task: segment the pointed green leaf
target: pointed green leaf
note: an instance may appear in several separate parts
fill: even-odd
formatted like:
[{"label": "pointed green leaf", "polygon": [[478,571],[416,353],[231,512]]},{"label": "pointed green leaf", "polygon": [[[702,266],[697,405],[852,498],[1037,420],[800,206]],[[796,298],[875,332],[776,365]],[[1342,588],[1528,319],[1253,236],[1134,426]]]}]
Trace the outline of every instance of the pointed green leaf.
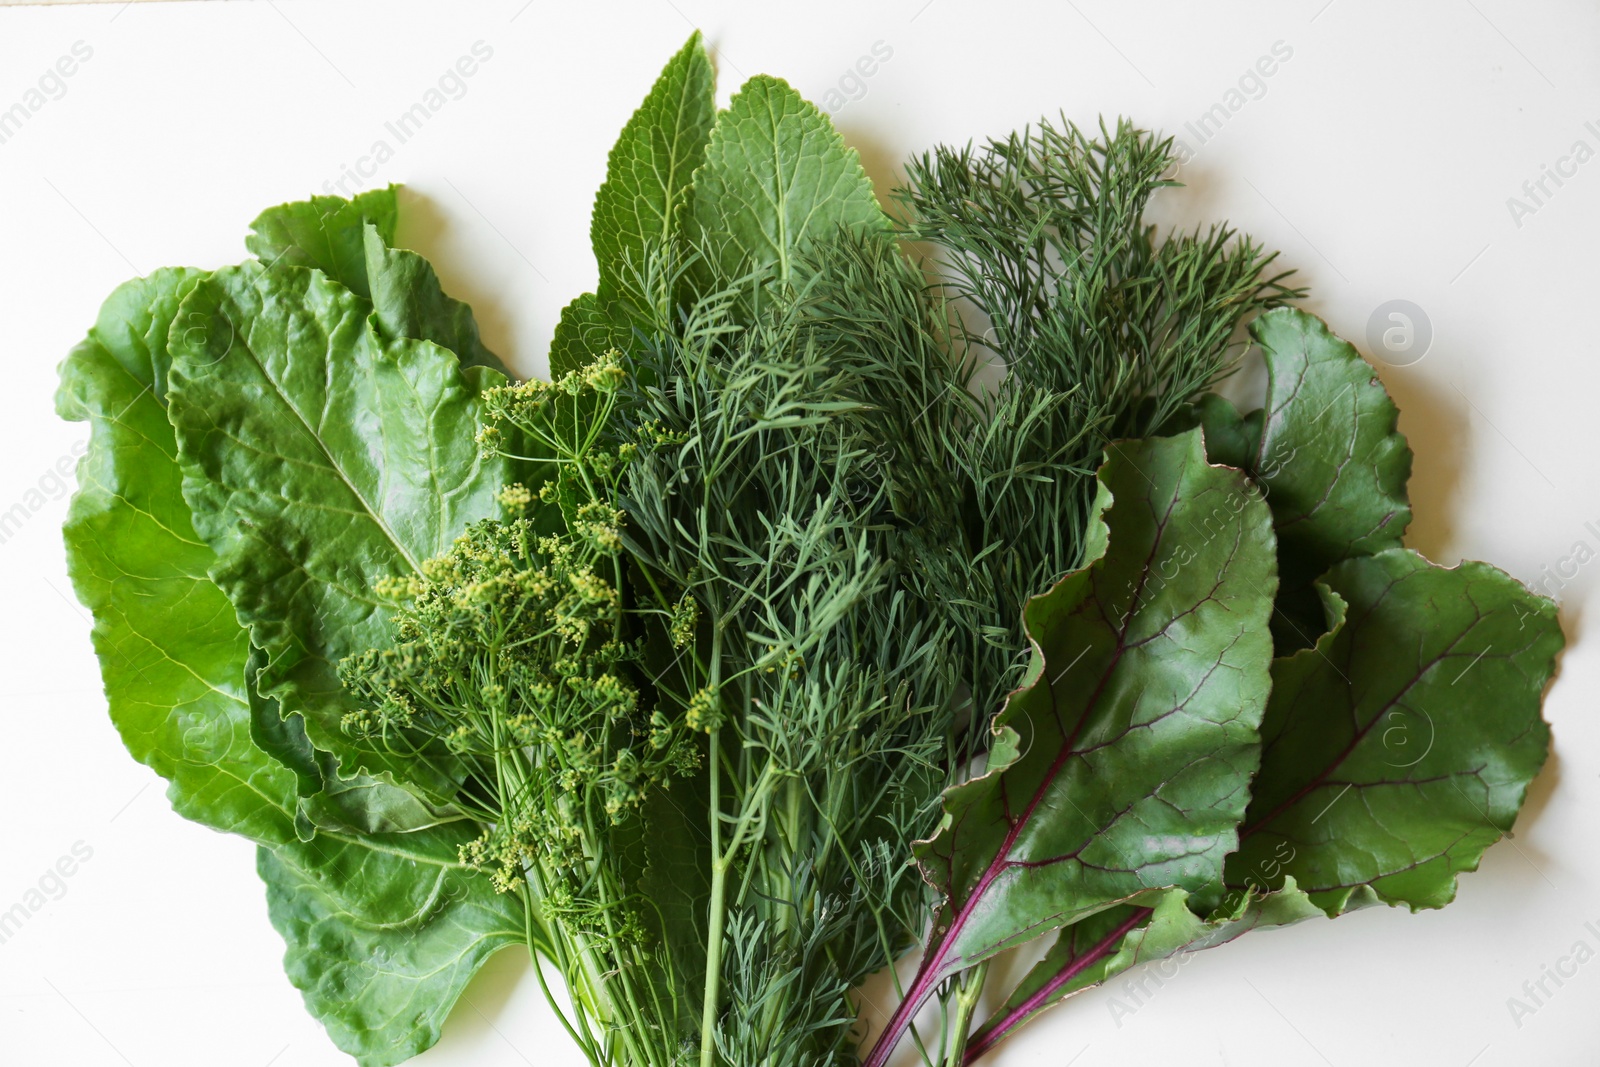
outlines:
[{"label": "pointed green leaf", "polygon": [[[388,611],[371,589],[378,578],[413,573],[423,560],[442,552],[469,522],[499,512],[493,496],[503,481],[503,463],[482,458],[472,436],[479,421],[479,374],[463,375],[453,354],[427,341],[381,339],[368,325],[365,303],[318,272],[249,263],[219,271],[194,289],[179,309],[187,329],[176,332],[170,408],[184,470],[184,492],[195,513],[197,530],[219,555],[212,574],[268,659],[258,679],[263,693],[304,715],[307,734],[318,749],[343,753],[355,746],[340,724],[348,706],[335,669],[342,656],[388,643]],[[454,789],[447,767],[422,777],[422,762],[368,742],[342,774],[391,772],[446,799]]]},{"label": "pointed green leaf", "polygon": [[1257,764],[1259,719],[1266,703],[1271,645],[1264,629],[1276,585],[1270,515],[1241,472],[1205,463],[1198,431],[1183,436],[1114,444],[1100,473],[1102,514],[1087,541],[1099,557],[1029,603],[1024,619],[1036,653],[1026,681],[997,717],[988,773],[946,793],[947,826],[917,850],[927,878],[947,897],[917,989],[1002,951],[1158,887],[1198,888],[1217,880],[1247,799],[1246,785]]},{"label": "pointed green leaf", "polygon": [[1311,648],[1274,663],[1272,697],[1262,729],[1264,754],[1237,854],[1229,859],[1226,879],[1231,888],[1275,888],[1287,874],[1329,915],[1340,912],[1356,887],[1369,886],[1384,902],[1417,908],[1442,906],[1455,897],[1457,873],[1476,869],[1483,850],[1510,830],[1527,788],[1546,758],[1550,732],[1540,713],[1541,696],[1563,642],[1554,605],[1488,564],[1468,561],[1446,570],[1404,549],[1339,563],[1322,581],[1347,607],[1344,620]]},{"label": "pointed green leaf", "polygon": [[812,242],[831,237],[840,226],[880,227],[886,222],[855,149],[847,148],[829,119],[781,79],[759,75],[747,81],[716,120],[703,167],[695,174],[690,229],[710,258],[711,284],[720,286],[754,273],[788,286],[803,280],[799,254]]},{"label": "pointed green leaf", "polygon": [[258,870],[266,885],[270,919],[288,944],[284,967],[314,1016],[323,1023],[333,1041],[365,1067],[384,1067],[401,1062],[437,1043],[441,1025],[477,970],[499,948],[525,942],[521,905],[515,897],[492,893],[484,878],[457,870],[438,880],[436,891],[409,921],[379,924],[324,891],[308,867],[298,864],[292,854],[263,848],[258,851]]},{"label": "pointed green leaf", "polygon": [[603,308],[618,302],[625,308],[647,308],[654,305],[654,295],[640,290],[637,279],[647,251],[673,240],[695,170],[703,163],[715,115],[713,71],[698,30],[665,67],[648,96],[626,124],[608,159],[607,177],[598,192],[591,223],[591,238],[600,273],[598,297]]},{"label": "pointed green leaf", "polygon": [[371,223],[386,246],[394,243],[398,218],[397,186],[363,192],[350,199],[334,196],[314,196],[308,200],[283,204],[265,211],[252,222],[245,246],[266,266],[308,267],[317,269],[364,299],[371,299],[364,228]]}]

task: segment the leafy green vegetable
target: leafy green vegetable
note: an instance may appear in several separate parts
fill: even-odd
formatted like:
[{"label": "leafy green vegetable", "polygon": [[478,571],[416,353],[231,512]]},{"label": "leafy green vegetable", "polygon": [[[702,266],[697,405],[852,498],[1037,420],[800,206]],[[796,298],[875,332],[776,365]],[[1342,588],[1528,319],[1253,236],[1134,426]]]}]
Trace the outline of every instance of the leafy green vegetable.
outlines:
[{"label": "leafy green vegetable", "polygon": [[384,245],[394,245],[398,220],[396,186],[362,193],[349,200],[332,196],[318,196],[266,210],[253,223],[245,246],[269,269],[281,266],[315,268],[365,301],[372,299],[364,226],[373,225]]},{"label": "leafy green vegetable", "polygon": [[499,359],[482,344],[475,319],[469,306],[445,295],[432,266],[421,255],[408,250],[389,247],[376,225],[365,223],[364,234],[367,276],[371,287],[374,318],[379,332],[388,341],[409,339],[429,341],[454,353],[462,367],[483,367],[503,373],[505,369]]},{"label": "leafy green vegetable", "polygon": [[[591,238],[600,273],[597,302],[622,321],[653,323],[661,306],[671,307],[672,293],[654,291],[648,280],[648,261],[657,250],[675,241],[696,169],[703,163],[716,115],[713,95],[714,75],[697,31],[665,68],[646,99],[624,127],[608,158],[607,177],[597,193],[591,224]],[[606,349],[592,349],[595,356]]]},{"label": "leafy green vegetable", "polygon": [[[1552,603],[1533,596],[1503,573],[1478,562],[1442,569],[1405,550],[1394,549],[1340,563],[1323,581],[1332,629],[1314,646],[1273,662],[1273,692],[1263,723],[1262,764],[1236,852],[1227,858],[1224,900],[1172,890],[1069,928],[968,1045],[969,1061],[1051,1004],[1139,964],[1226,943],[1247,932],[1378,904],[1441,907],[1454,899],[1457,873],[1475,869],[1485,848],[1507,833],[1546,754],[1549,732],[1538,707],[1562,643]],[[1429,709],[1451,709],[1437,723]],[[1457,688],[1471,672],[1474,684]]]},{"label": "leafy green vegetable", "polygon": [[107,300],[96,326],[63,364],[58,407],[64,418],[90,420],[91,441],[79,468],[79,487],[64,527],[70,574],[79,597],[95,616],[94,643],[101,661],[111,716],[131,754],[170,781],[169,796],[180,815],[216,828],[275,843],[294,839],[295,777],[254,746],[244,668],[250,645],[222,591],[207,576],[216,556],[193,532],[190,510],[183,500],[174,439],[164,407],[168,330],[181,300],[203,277],[195,271],[174,268],[123,285]]},{"label": "leafy green vegetable", "polygon": [[715,116],[713,73],[698,30],[665,67],[646,99],[625,126],[609,155],[606,179],[597,194],[591,221],[591,238],[600,273],[598,293],[585,293],[562,310],[549,356],[550,375],[557,378],[582,368],[612,349],[630,349],[634,326],[647,328],[672,319],[675,293],[665,275],[653,268],[663,249],[677,246],[695,170],[702,164]]},{"label": "leafy green vegetable", "polygon": [[[1321,581],[1345,606],[1342,622],[1316,644],[1274,664],[1273,694],[1263,726],[1263,762],[1226,880],[1231,888],[1276,887],[1287,874],[1329,915],[1341,912],[1355,886],[1368,887],[1384,902],[1439,908],[1454,898],[1457,872],[1475,869],[1484,849],[1509,832],[1526,790],[1545,759],[1550,734],[1538,708],[1562,641],[1552,602],[1534,596],[1504,573],[1476,561],[1443,569],[1404,549],[1340,562]],[[1256,868],[1275,858],[1282,871],[1264,879]]]},{"label": "leafy green vegetable", "polygon": [[[331,1040],[365,1067],[384,1067],[401,1062],[437,1043],[444,1019],[482,963],[499,948],[525,942],[525,916],[517,901],[488,891],[468,871],[420,868],[433,877],[434,893],[403,919],[379,922],[322,889],[322,854],[298,855],[263,848],[258,851],[258,871],[266,885],[270,919],[289,945],[284,965],[292,983],[304,993],[308,1009],[327,1027]],[[418,882],[417,866],[406,865],[403,881]],[[345,881],[359,886],[369,875],[358,869]]]},{"label": "leafy green vegetable", "polygon": [[[1253,772],[1259,751],[1258,725],[1267,700],[1270,645],[1265,629],[1276,585],[1270,515],[1239,472],[1206,464],[1198,432],[1180,437],[1114,445],[1100,475],[1103,516],[1088,534],[1093,561],[1029,603],[1026,621],[1037,652],[1025,683],[996,718],[987,774],[946,792],[946,825],[916,852],[928,878],[946,898],[921,969],[899,1011],[910,1014],[941,981],[1002,951],[1157,887],[1201,888],[1218,879],[1247,799],[1238,784]],[[865,1062],[871,1067],[885,1062],[893,1044],[880,1043]]]},{"label": "leafy green vegetable", "polygon": [[1274,624],[1280,653],[1306,647],[1322,632],[1320,607],[1310,583],[1338,561],[1397,547],[1411,516],[1405,488],[1411,465],[1411,452],[1396,427],[1398,412],[1371,368],[1353,346],[1332,334],[1324,322],[1298,309],[1281,308],[1257,318],[1250,333],[1263,352],[1269,376],[1266,407],[1242,419],[1227,402],[1209,394],[1198,407],[1212,460],[1246,468],[1262,487],[1272,507],[1278,529],[1283,590]]},{"label": "leafy green vegetable", "polygon": [[[338,994],[310,1000],[313,1012],[330,1021],[368,1010],[348,1003],[344,961],[326,953],[330,944],[361,945],[354,964],[371,969],[372,945],[423,939],[439,957],[459,956],[452,973],[431,966],[408,979],[406,996],[425,1005],[420,1015],[394,1016],[383,1030],[356,1029],[339,1035],[341,1046],[372,1064],[396,1062],[437,1040],[437,1024],[479,962],[507,939],[524,940],[523,920],[484,887],[464,880],[455,854],[474,832],[445,827],[423,834],[397,835],[372,803],[356,804],[348,794],[358,786],[327,778],[332,794],[317,793],[323,783],[314,766],[290,767],[274,756],[292,757],[305,738],[247,683],[254,675],[249,640],[221,589],[207,576],[217,556],[193,531],[192,512],[182,496],[175,435],[165,410],[169,330],[178,337],[186,328],[179,302],[204,281],[201,272],[171,269],[118,288],[103,308],[99,322],[63,365],[59,406],[64,417],[90,420],[91,440],[65,531],[74,586],[96,618],[95,635],[114,721],[132,753],[167,779],[174,809],[189,819],[260,842],[263,872],[296,872],[297,905],[274,903],[274,919],[290,943],[291,975],[309,990],[320,980]],[[306,810],[333,804],[335,793],[346,793],[342,809],[352,816],[366,808],[365,826],[344,834],[323,833],[307,825]],[[373,998],[404,1005],[385,974],[368,976]],[[321,908],[315,927],[294,914]],[[514,918],[511,936],[498,932]]]},{"label": "leafy green vegetable", "polygon": [[[710,61],[696,33],[670,61],[612,150],[590,224],[600,284],[564,308],[549,356],[556,380],[508,383],[471,316],[420,254],[395,247],[396,188],[281,205],[258,216],[246,244],[259,259],[217,271],[167,270],[119,288],[63,367],[59,411],[92,427],[65,533],[72,580],[90,610],[112,718],[132,754],[164,776],[180,814],[252,840],[289,975],[334,1041],[364,1064],[389,1066],[429,1047],[477,968],[500,947],[523,943],[566,979],[566,1005],[537,977],[552,1009],[593,1067],[839,1067],[856,1062],[854,988],[932,929],[921,968],[866,1063],[880,1067],[907,1029],[929,1067],[970,1063],[1050,1005],[1138,964],[1228,942],[1245,932],[1378,904],[1439,907],[1514,819],[1549,744],[1539,705],[1562,642],[1553,607],[1484,563],[1442,569],[1401,547],[1410,459],[1393,404],[1358,352],[1302,311],[1264,250],[1225,226],[1159,235],[1144,213],[1170,172],[1173,145],[1122,122],[1093,134],[1048,122],[977,148],[940,148],[910,163],[896,226],[830,121],[778,78],[751,78],[718,114]],[[1207,389],[1232,369],[1246,323],[1270,372],[1266,407],[1244,415]],[[1054,931],[1056,943],[974,1032],[994,954]],[[936,1052],[909,1024],[931,997],[941,1002]],[[946,276],[930,280],[901,241],[931,242]]]},{"label": "leafy green vegetable", "polygon": [[[351,747],[341,723],[350,707],[336,675],[339,658],[387,641],[388,619],[371,586],[378,579],[416,573],[423,560],[443,552],[470,521],[496,512],[495,494],[505,479],[502,462],[482,458],[470,430],[478,424],[479,390],[462,372],[453,354],[428,341],[384,340],[369,328],[365,304],[317,271],[247,264],[218,271],[195,287],[178,312],[185,327],[176,340],[171,399],[187,498],[195,512],[197,529],[218,554],[212,573],[268,659],[259,676],[263,693],[281,699],[303,716],[313,745],[332,752]],[[341,765],[345,774],[386,772],[417,784],[439,800],[448,800],[456,787],[450,769],[379,745],[367,745]]]},{"label": "leafy green vegetable", "polygon": [[799,286],[805,279],[805,262],[800,254],[808,242],[831,236],[837,227],[876,227],[886,222],[855,149],[848,148],[825,116],[780,79],[759,75],[744,84],[715,122],[703,166],[696,172],[689,218],[692,236],[699,241],[717,280],[730,281],[752,275],[773,278],[778,284]]}]

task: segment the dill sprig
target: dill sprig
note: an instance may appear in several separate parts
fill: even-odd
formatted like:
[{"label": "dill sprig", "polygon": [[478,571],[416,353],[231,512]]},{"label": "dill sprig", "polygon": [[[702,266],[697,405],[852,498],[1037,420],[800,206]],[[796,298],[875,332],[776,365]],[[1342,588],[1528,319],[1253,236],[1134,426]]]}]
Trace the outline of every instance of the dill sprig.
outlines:
[{"label": "dill sprig", "polygon": [[537,493],[517,483],[500,491],[505,517],[476,522],[442,556],[426,561],[419,576],[379,583],[377,592],[395,602],[395,644],[345,660],[341,678],[364,707],[347,721],[347,729],[369,735],[440,742],[465,770],[457,805],[483,832],[461,850],[461,863],[485,872],[500,892],[518,893],[544,929],[547,947],[582,1009],[570,1020],[551,1002],[592,1063],[666,1066],[676,1062],[680,1037],[674,1025],[687,982],[663,947],[662,921],[641,885],[643,869],[636,846],[647,800],[700,766],[701,754],[688,723],[663,715],[635,683],[641,648],[628,634],[622,537],[627,518],[613,500],[635,447],[610,445],[603,433],[624,375],[617,353],[555,382],[529,381],[485,393],[493,423],[479,438],[485,448],[504,451],[515,441],[517,458],[557,472]]},{"label": "dill sprig", "polygon": [[633,357],[632,391],[618,414],[633,439],[651,440],[627,471],[620,497],[631,516],[627,540],[635,558],[663,591],[662,608],[687,596],[697,605],[699,628],[681,699],[697,702],[709,737],[707,967],[699,1062],[797,1067],[849,1061],[855,1012],[849,990],[895,957],[918,931],[924,888],[905,862],[912,839],[929,826],[945,776],[950,699],[940,686],[944,631],[916,615],[894,557],[891,510],[860,367],[816,343],[793,295],[770,293],[753,281],[696,301],[671,334],[650,338]]}]

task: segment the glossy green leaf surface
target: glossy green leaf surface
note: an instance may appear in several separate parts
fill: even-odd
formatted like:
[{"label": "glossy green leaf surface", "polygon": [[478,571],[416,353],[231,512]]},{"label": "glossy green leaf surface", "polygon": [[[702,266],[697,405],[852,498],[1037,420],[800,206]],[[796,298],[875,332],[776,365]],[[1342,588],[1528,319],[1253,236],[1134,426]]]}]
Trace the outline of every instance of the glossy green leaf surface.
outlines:
[{"label": "glossy green leaf surface", "polygon": [[855,149],[846,147],[830,120],[784,81],[764,75],[749,79],[731,99],[729,108],[717,116],[703,165],[695,175],[691,207],[692,232],[704,242],[716,282],[726,283],[753,274],[791,285],[802,280],[798,254],[807,243],[831,236],[840,226],[882,226],[886,222]]},{"label": "glossy green leaf surface", "polygon": [[391,185],[384,188],[368,191],[349,199],[333,196],[314,196],[308,200],[283,204],[265,211],[253,221],[245,245],[268,269],[279,266],[315,268],[364,299],[371,299],[364,228],[373,224],[385,246],[394,244],[398,220],[397,186]]},{"label": "glossy green leaf surface", "polygon": [[1287,874],[1329,915],[1339,913],[1356,887],[1368,886],[1386,903],[1439,908],[1454,898],[1457,873],[1475,869],[1484,850],[1507,832],[1548,751],[1549,730],[1540,713],[1541,698],[1563,641],[1553,604],[1487,564],[1469,561],[1448,570],[1402,549],[1339,563],[1322,581],[1345,606],[1343,621],[1315,645],[1274,663],[1272,696],[1262,728],[1263,757],[1238,850],[1226,867],[1229,888],[1275,889]]},{"label": "glossy green leaf surface", "polygon": [[295,777],[254,745],[245,670],[249,642],[224,594],[207,575],[216,555],[195,533],[182,492],[173,433],[157,387],[165,378],[167,333],[182,297],[204,277],[197,271],[163,270],[120,287],[107,301],[97,325],[64,363],[58,404],[64,417],[90,420],[91,439],[78,471],[79,486],[64,529],[70,574],[79,598],[95,617],[93,636],[113,721],[132,755],[170,781],[168,796],[177,812],[202,824],[265,841],[293,840]]},{"label": "glossy green leaf surface", "polygon": [[[377,578],[413,573],[423,560],[440,553],[469,522],[498,512],[493,496],[503,482],[501,462],[483,459],[472,436],[479,419],[479,391],[451,353],[427,341],[382,339],[368,326],[365,303],[317,271],[247,264],[219,271],[189,294],[179,312],[190,325],[175,342],[171,414],[184,466],[184,495],[194,509],[198,531],[219,554],[212,573],[268,658],[260,674],[261,691],[305,715],[307,732],[316,747],[336,752],[350,743],[339,722],[347,709],[335,668],[341,657],[388,641],[388,613],[371,589]],[[419,771],[420,762],[367,745],[345,773],[391,771],[448,797],[449,776]]]},{"label": "glossy green leaf surface", "polygon": [[1412,451],[1396,428],[1398,411],[1371,367],[1353,346],[1335,335],[1321,319],[1295,308],[1280,308],[1262,314],[1251,325],[1251,335],[1263,353],[1269,377],[1266,407],[1242,416],[1223,398],[1210,394],[1195,404],[1194,417],[1204,428],[1211,461],[1244,468],[1258,481],[1272,508],[1278,532],[1282,589],[1272,625],[1280,654],[1309,646],[1323,631],[1320,603],[1311,583],[1338,561],[1398,546],[1411,516],[1406,490]]},{"label": "glossy green leaf surface", "polygon": [[1138,964],[1223,944],[1249,931],[1380,904],[1441,907],[1454,898],[1458,873],[1475,869],[1485,849],[1508,831],[1546,755],[1550,735],[1538,709],[1563,641],[1552,604],[1487,564],[1469,562],[1447,570],[1403,549],[1340,563],[1325,579],[1331,630],[1310,649],[1273,661],[1274,688],[1262,726],[1263,754],[1250,808],[1240,828],[1240,848],[1225,863],[1226,897],[1213,888],[1195,895],[1175,890],[1091,917],[1069,929],[972,1040],[973,1059],[1041,1010]]},{"label": "glossy green leaf surface", "polygon": [[602,307],[597,296],[586,292],[563,308],[555,330],[549,357],[549,371],[553,379],[588,365],[611,348],[626,348],[629,340],[629,330],[611,317]]},{"label": "glossy green leaf surface", "polygon": [[499,358],[483,345],[471,307],[446,295],[430,262],[414,251],[390,247],[378,227],[368,222],[363,228],[366,273],[370,286],[373,312],[380,333],[386,340],[413,339],[430,341],[454,353],[463,367],[480,366],[503,372],[505,368]]},{"label": "glossy green leaf surface", "polygon": [[946,974],[1155,887],[1199,887],[1217,879],[1248,797],[1242,786],[1256,767],[1259,721],[1267,699],[1270,642],[1264,629],[1276,585],[1270,515],[1238,471],[1205,463],[1198,431],[1180,437],[1113,444],[1100,475],[1103,516],[1090,548],[1101,556],[1030,602],[1024,618],[1037,653],[1026,682],[997,718],[988,774],[946,793],[947,827],[917,851],[927,876],[949,899],[940,921],[936,966]]},{"label": "glossy green leaf surface", "polygon": [[498,949],[525,941],[520,904],[516,897],[493,894],[482,877],[448,870],[430,884],[434,891],[403,921],[377,922],[322,889],[320,873],[292,853],[258,849],[258,871],[266,885],[271,921],[288,944],[284,969],[335,1043],[365,1067],[390,1067],[437,1043],[443,1021],[483,962]]}]

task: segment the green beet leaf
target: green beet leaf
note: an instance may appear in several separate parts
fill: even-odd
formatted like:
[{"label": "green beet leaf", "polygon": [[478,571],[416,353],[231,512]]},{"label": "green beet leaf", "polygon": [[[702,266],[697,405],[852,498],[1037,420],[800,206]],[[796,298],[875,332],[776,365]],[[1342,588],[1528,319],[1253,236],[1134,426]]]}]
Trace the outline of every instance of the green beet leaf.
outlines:
[{"label": "green beet leaf", "polygon": [[1237,853],[1228,860],[1227,881],[1231,889],[1274,888],[1288,875],[1329,915],[1340,913],[1357,887],[1369,886],[1381,901],[1418,908],[1442,906],[1454,898],[1458,873],[1475,869],[1484,850],[1507,832],[1547,753],[1550,732],[1540,713],[1542,694],[1563,641],[1553,604],[1489,565],[1470,561],[1446,570],[1407,550],[1395,549],[1339,563],[1322,582],[1345,607],[1342,620],[1314,646],[1274,663],[1272,698],[1262,727],[1263,759]]},{"label": "green beet leaf", "polygon": [[181,300],[205,276],[192,270],[163,270],[119,288],[108,300],[95,327],[63,364],[59,407],[64,418],[90,420],[92,436],[64,532],[74,587],[95,618],[94,634],[113,720],[133,756],[169,780],[168,796],[178,814],[215,829],[237,833],[282,853],[263,862],[276,871],[295,861],[305,901],[298,914],[320,908],[314,924],[295,918],[295,908],[279,902],[273,918],[290,942],[289,970],[298,983],[329,986],[320,976],[371,971],[375,939],[416,939],[437,959],[456,958],[448,968],[419,969],[372,1000],[411,1006],[377,1027],[347,1006],[310,998],[311,1007],[348,1050],[377,1062],[401,1047],[416,1052],[437,1040],[438,1025],[472,972],[492,948],[523,937],[520,921],[507,920],[508,905],[458,866],[457,849],[475,831],[443,826],[424,834],[356,836],[321,833],[303,843],[295,830],[301,804],[297,773],[256,744],[258,725],[274,731],[268,740],[286,754],[296,748],[291,729],[299,720],[258,713],[265,704],[247,685],[251,648],[227,598],[208,575],[216,554],[195,532],[183,489],[175,439],[164,405],[168,334]]},{"label": "green beet leaf", "polygon": [[[1200,888],[1220,879],[1224,857],[1234,848],[1259,750],[1258,724],[1267,701],[1271,650],[1266,626],[1276,585],[1271,514],[1238,470],[1206,464],[1197,430],[1177,437],[1115,444],[1100,472],[1100,497],[1088,540],[1089,563],[1028,604],[1024,619],[1036,653],[1026,680],[997,717],[988,773],[945,793],[946,826],[916,850],[926,877],[946,898],[921,970],[899,1012],[910,1013],[941,980],[1003,951],[1158,887]],[[868,1063],[876,1067],[888,1053],[880,1048]]]},{"label": "green beet leaf", "polygon": [[384,245],[393,246],[398,222],[397,186],[391,185],[384,188],[368,191],[349,199],[333,196],[314,196],[308,200],[283,204],[265,211],[253,221],[245,243],[250,252],[270,268],[280,266],[316,268],[365,300],[372,299],[364,228],[369,224],[375,227]]},{"label": "green beet leaf", "polygon": [[225,595],[207,575],[216,555],[193,531],[190,509],[183,499],[174,436],[163,404],[168,332],[181,300],[205,275],[177,268],[124,284],[109,297],[94,328],[63,364],[58,405],[63,417],[90,421],[91,435],[64,530],[70,574],[78,596],[95,618],[93,634],[113,721],[132,755],[170,781],[168,796],[179,814],[205,825],[264,841],[292,840],[296,777],[254,745],[245,669],[250,644]]},{"label": "green beet leaf", "polygon": [[1240,849],[1226,861],[1226,898],[1213,889],[1193,895],[1174,890],[1091,918],[1069,929],[968,1044],[968,1059],[975,1059],[1030,1018],[1062,999],[1140,964],[1226,943],[1246,932],[1379,904],[1440,907],[1454,898],[1458,873],[1475,869],[1484,850],[1508,831],[1547,753],[1549,734],[1538,707],[1563,642],[1553,605],[1487,564],[1469,562],[1447,570],[1403,549],[1340,563],[1325,579],[1330,631],[1313,647],[1273,661],[1273,691],[1262,726],[1263,752],[1254,798],[1240,830]]},{"label": "green beet leaf", "polygon": [[323,1023],[334,1043],[366,1067],[391,1067],[437,1043],[442,1024],[477,970],[497,949],[527,941],[519,899],[491,892],[482,876],[459,870],[422,868],[413,882],[433,890],[412,912],[408,921],[376,922],[323,890],[322,856],[303,856],[263,848],[258,851],[258,871],[266,885],[270,919],[288,944],[284,965],[292,983],[301,990],[309,1010]]},{"label": "green beet leaf", "polygon": [[430,341],[454,353],[463,367],[483,366],[504,373],[503,362],[482,343],[471,307],[446,295],[431,264],[418,253],[389,246],[378,227],[368,222],[364,227],[366,274],[370,285],[374,316],[381,336],[392,341],[406,338]]},{"label": "green beet leaf", "polygon": [[[451,353],[427,341],[382,339],[368,324],[366,303],[316,271],[248,263],[219,271],[193,290],[180,308],[183,331],[175,330],[171,412],[184,471],[184,493],[195,513],[197,530],[219,555],[212,574],[268,659],[258,678],[262,691],[305,717],[307,734],[319,749],[340,752],[353,745],[341,722],[349,708],[335,670],[342,656],[388,643],[388,611],[372,590],[377,579],[414,573],[423,560],[441,553],[469,522],[498,512],[494,495],[503,482],[503,463],[482,458],[473,438],[479,419],[479,391]],[[447,801],[454,788],[447,765],[402,755],[375,741],[364,745],[344,774],[388,772]]]},{"label": "green beet leaf", "polygon": [[1313,581],[1338,561],[1397,547],[1412,516],[1405,491],[1413,457],[1403,435],[1396,430],[1398,411],[1371,367],[1353,346],[1336,336],[1321,319],[1295,308],[1280,308],[1262,314],[1251,325],[1251,334],[1263,353],[1269,377],[1266,407],[1242,417],[1225,399],[1209,395],[1196,404],[1196,417],[1205,430],[1210,459],[1247,470],[1266,492],[1278,530],[1282,588],[1273,625],[1279,654],[1308,646],[1325,630]]}]

